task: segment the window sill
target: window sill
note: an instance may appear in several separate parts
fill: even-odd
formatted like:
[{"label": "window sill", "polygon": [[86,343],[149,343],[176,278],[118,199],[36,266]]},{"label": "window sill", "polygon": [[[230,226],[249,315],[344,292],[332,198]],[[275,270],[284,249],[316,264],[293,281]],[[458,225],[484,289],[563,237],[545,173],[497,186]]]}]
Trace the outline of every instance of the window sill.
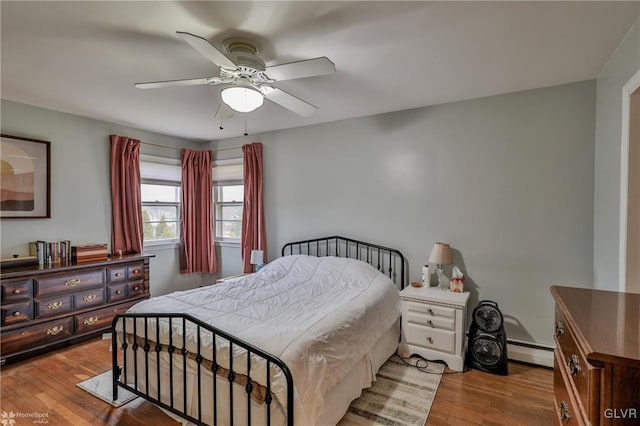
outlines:
[{"label": "window sill", "polygon": [[221,247],[234,248],[239,248],[241,247],[241,243],[238,239],[238,241],[228,241],[222,240],[224,241],[218,241],[216,240],[214,244],[217,246]]},{"label": "window sill", "polygon": [[166,250],[175,249],[179,248],[179,242],[177,241],[168,241],[166,242],[161,242],[147,243],[143,246],[145,251],[153,251]]}]

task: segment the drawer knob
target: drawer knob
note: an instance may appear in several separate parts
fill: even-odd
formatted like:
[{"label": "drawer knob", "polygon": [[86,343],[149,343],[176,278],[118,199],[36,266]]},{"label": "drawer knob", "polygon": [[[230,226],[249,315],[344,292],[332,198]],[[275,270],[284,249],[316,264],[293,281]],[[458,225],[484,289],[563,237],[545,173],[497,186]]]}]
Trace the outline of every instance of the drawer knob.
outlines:
[{"label": "drawer knob", "polygon": [[137,286],[133,288],[134,291],[138,291],[139,290],[139,286]]},{"label": "drawer knob", "polygon": [[86,302],[94,301],[95,300],[97,296],[94,294],[92,295],[91,295],[83,297],[83,301]]},{"label": "drawer knob", "polygon": [[567,402],[563,401],[561,401],[559,405],[559,410],[560,420],[563,422],[568,421],[571,417],[569,411],[569,407]]},{"label": "drawer knob", "polygon": [[114,274],[116,278],[117,277],[121,277],[122,275],[122,273],[118,273],[120,272]]},{"label": "drawer knob", "polygon": [[564,326],[562,321],[557,321],[555,324],[555,336],[562,336],[564,333]]},{"label": "drawer knob", "polygon": [[569,373],[572,375],[577,375],[581,372],[581,368],[579,364],[580,364],[578,356],[574,354],[572,354],[569,358],[568,363],[567,361]]},{"label": "drawer knob", "polygon": [[429,314],[434,315],[434,313],[433,309],[429,308],[428,311]]},{"label": "drawer knob", "polygon": [[430,319],[429,321],[428,319],[427,324],[433,327],[433,323]]},{"label": "drawer knob", "polygon": [[433,343],[433,341],[432,337],[427,337],[427,339],[426,339],[428,343]]},{"label": "drawer knob", "polygon": [[135,269],[134,271],[133,269],[133,274],[139,274],[140,272],[140,270],[139,269]]},{"label": "drawer knob", "polygon": [[72,287],[74,287],[80,284],[81,283],[80,279],[73,279],[65,281],[65,286]]},{"label": "drawer knob", "polygon": [[13,316],[19,316],[22,314],[18,311],[15,311],[13,314]]},{"label": "drawer knob", "polygon": [[64,327],[62,326],[56,326],[52,328],[49,328],[47,331],[47,335],[51,335],[54,336],[58,334],[64,330]]},{"label": "drawer knob", "polygon": [[63,303],[61,302],[55,302],[47,305],[48,309],[54,310],[57,309],[61,308],[63,305]]},{"label": "drawer knob", "polygon": [[89,317],[91,318],[84,319],[83,324],[86,325],[92,325],[98,322],[99,317]]},{"label": "drawer knob", "polygon": [[21,290],[17,289],[15,289],[14,291],[13,289],[13,294],[17,294],[16,295],[21,293]]},{"label": "drawer knob", "polygon": [[117,290],[116,289],[115,294],[119,294],[118,295],[122,293],[122,291],[121,290]]}]

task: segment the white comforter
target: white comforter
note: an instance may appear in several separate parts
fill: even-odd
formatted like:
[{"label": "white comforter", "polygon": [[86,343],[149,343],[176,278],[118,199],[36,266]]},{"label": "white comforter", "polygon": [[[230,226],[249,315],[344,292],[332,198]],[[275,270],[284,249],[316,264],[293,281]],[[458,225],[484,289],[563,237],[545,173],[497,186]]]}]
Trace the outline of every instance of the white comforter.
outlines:
[{"label": "white comforter", "polygon": [[[239,280],[153,298],[135,305],[128,311],[135,313],[159,313],[184,312],[252,344],[282,359],[291,371],[295,387],[295,416],[297,424],[314,424],[322,412],[325,396],[354,366],[371,348],[374,342],[398,320],[400,313],[398,289],[391,280],[366,263],[357,260],[331,257],[288,256],[276,260],[256,273]],[[286,406],[284,382],[276,377],[273,384],[273,390],[282,405]],[[196,327],[187,327],[187,349],[193,353],[197,352]],[[228,346],[217,339],[217,362],[228,365]],[[210,360],[212,355],[212,341],[205,336],[201,336],[201,353]],[[167,344],[168,323],[160,322],[163,333],[160,340]],[[235,358],[241,355],[234,351],[234,371],[247,363]],[[252,377],[259,377],[260,363],[252,363]],[[174,333],[182,331],[182,323],[173,322]],[[174,337],[174,345],[181,347],[182,338]],[[142,327],[138,327],[137,335],[143,336]],[[150,330],[155,330],[155,323],[149,323]]]}]

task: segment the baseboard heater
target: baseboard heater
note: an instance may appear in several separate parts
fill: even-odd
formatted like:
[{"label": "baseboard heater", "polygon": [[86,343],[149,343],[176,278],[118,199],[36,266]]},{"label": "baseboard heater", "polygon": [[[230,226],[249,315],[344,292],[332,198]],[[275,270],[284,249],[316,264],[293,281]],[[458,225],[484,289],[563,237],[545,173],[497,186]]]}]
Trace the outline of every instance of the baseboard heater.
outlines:
[{"label": "baseboard heater", "polygon": [[548,346],[521,341],[517,340],[507,339],[507,347],[508,359],[546,367],[553,368],[554,356],[554,349],[552,346]]}]

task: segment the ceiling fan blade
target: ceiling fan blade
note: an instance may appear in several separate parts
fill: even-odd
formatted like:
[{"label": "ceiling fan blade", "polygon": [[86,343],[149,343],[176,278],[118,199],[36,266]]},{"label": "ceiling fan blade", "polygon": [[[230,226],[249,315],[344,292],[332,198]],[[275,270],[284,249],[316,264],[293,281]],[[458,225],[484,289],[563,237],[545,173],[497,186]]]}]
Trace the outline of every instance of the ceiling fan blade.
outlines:
[{"label": "ceiling fan blade", "polygon": [[235,113],[236,112],[223,102],[221,101],[219,106],[214,116],[214,118],[218,118],[223,120],[225,119],[229,119],[233,117]]},{"label": "ceiling fan blade", "polygon": [[206,77],[208,78],[185,79],[179,80],[159,81],[155,82],[151,82],[135,83],[134,87],[142,89],[158,88],[173,87],[178,86],[199,85],[212,84],[210,85],[219,84],[219,77]]},{"label": "ceiling fan blade", "polygon": [[190,33],[178,31],[177,33],[180,37],[213,63],[220,66],[233,69],[237,68],[236,64],[229,59],[226,55],[211,44],[208,40]]},{"label": "ceiling fan blade", "polygon": [[273,80],[278,81],[303,78],[320,75],[329,74],[335,72],[335,64],[325,57],[317,58],[282,64],[268,67],[265,70],[266,75]]},{"label": "ceiling fan blade", "polygon": [[268,86],[262,86],[260,89],[264,96],[269,100],[302,116],[307,117],[313,115],[318,108],[284,91],[280,89]]}]

